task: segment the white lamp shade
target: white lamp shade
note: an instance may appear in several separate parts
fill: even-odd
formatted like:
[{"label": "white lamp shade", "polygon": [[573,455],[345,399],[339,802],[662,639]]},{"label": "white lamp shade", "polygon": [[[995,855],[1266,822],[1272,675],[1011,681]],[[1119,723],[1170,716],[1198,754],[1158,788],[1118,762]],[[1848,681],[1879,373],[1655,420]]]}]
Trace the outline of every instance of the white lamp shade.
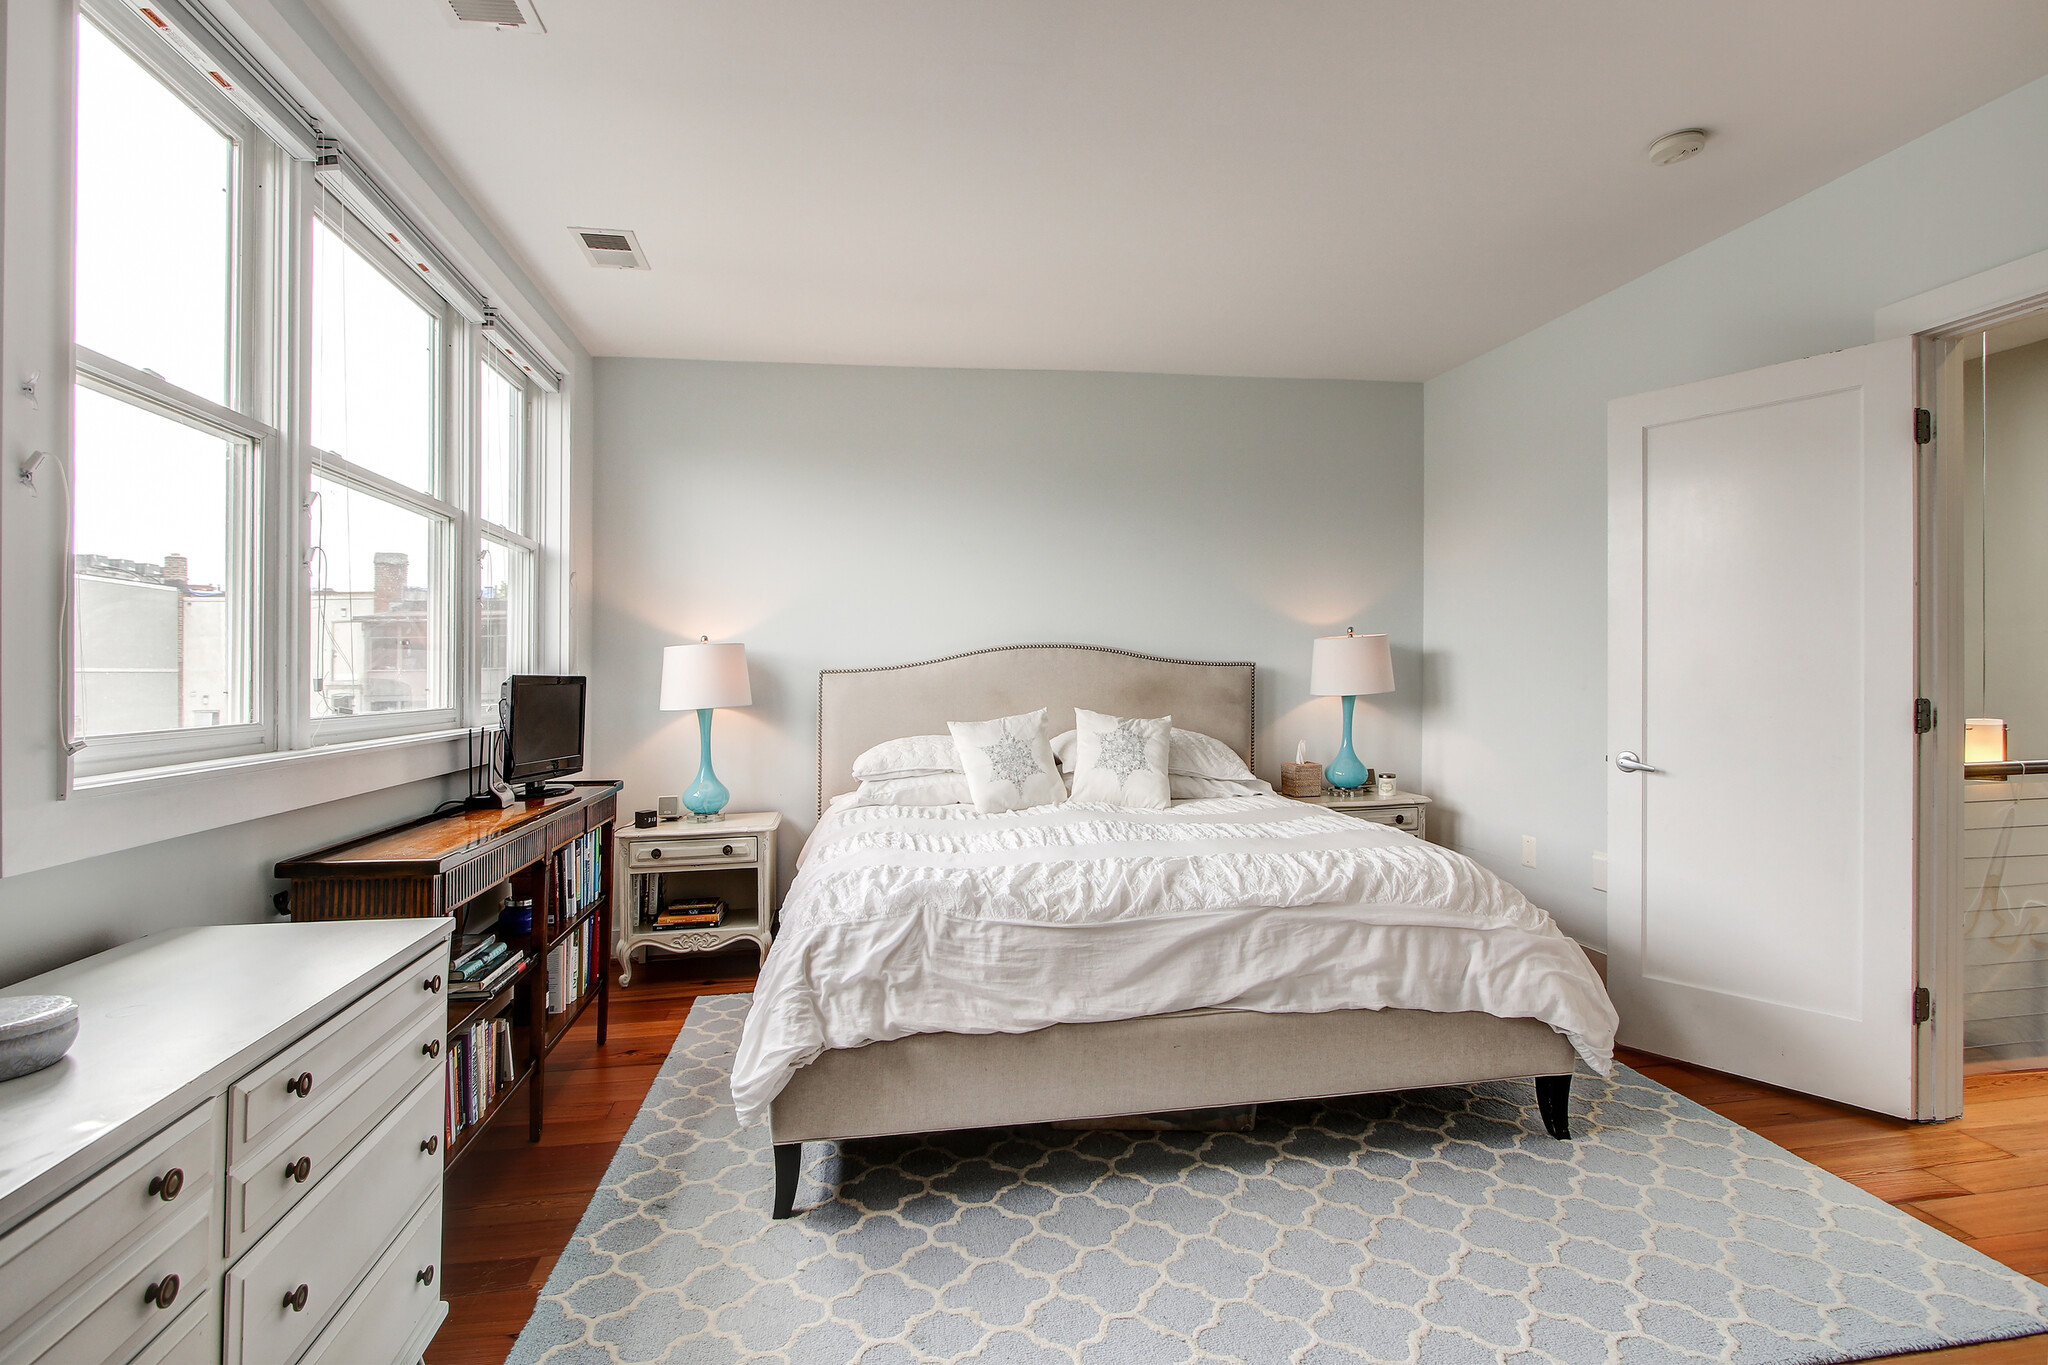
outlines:
[{"label": "white lamp shade", "polygon": [[748,706],[751,702],[750,682],[743,643],[701,643],[670,646],[664,650],[660,708],[665,711]]},{"label": "white lamp shade", "polygon": [[1309,692],[1318,696],[1352,696],[1391,692],[1395,687],[1390,648],[1386,634],[1348,635],[1316,638],[1313,648]]}]

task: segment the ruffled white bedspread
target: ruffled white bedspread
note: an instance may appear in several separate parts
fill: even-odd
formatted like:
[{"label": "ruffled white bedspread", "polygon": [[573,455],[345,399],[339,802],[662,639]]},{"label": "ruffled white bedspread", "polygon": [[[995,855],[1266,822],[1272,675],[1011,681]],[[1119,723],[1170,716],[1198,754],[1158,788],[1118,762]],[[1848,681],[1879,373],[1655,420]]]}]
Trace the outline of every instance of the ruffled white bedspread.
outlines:
[{"label": "ruffled white bedspread", "polygon": [[740,1122],[759,1122],[792,1073],[825,1051],[926,1032],[1023,1033],[1058,1023],[1106,1021],[1213,1006],[1285,1013],[1386,1007],[1540,1018],[1603,1075],[1610,1071],[1616,1014],[1583,952],[1516,889],[1467,858],[1402,832],[1270,796],[1186,801],[1165,812],[1074,803],[988,816],[964,807],[857,807],[835,802],[809,841],[756,989],[731,1078]]}]

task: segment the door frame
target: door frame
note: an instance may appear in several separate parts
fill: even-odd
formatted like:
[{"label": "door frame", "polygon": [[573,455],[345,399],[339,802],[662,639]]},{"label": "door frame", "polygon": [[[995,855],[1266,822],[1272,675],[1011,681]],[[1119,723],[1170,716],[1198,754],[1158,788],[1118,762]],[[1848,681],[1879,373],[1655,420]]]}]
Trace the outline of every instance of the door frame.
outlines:
[{"label": "door frame", "polygon": [[1965,482],[1967,454],[1956,438],[1965,430],[1963,367],[1969,353],[1961,343],[1970,335],[2048,308],[2048,251],[2043,251],[1880,308],[1873,319],[1876,340],[1916,337],[1919,405],[1933,414],[1933,440],[1920,448],[1916,665],[1920,695],[1934,703],[1937,725],[1921,739],[1916,780],[1918,978],[1932,994],[1933,1016],[1917,1037],[1916,1113],[1930,1120],[1962,1115],[1964,1068],[1963,775]]}]

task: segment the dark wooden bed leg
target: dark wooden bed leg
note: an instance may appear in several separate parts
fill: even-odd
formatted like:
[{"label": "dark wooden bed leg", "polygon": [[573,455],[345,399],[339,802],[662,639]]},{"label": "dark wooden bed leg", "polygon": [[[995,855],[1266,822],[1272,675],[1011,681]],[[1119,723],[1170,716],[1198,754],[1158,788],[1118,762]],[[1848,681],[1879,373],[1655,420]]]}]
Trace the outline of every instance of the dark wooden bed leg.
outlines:
[{"label": "dark wooden bed leg", "polygon": [[1549,1135],[1560,1140],[1570,1140],[1570,1094],[1573,1077],[1568,1073],[1563,1075],[1541,1076],[1534,1079],[1539,1110]]},{"label": "dark wooden bed leg", "polygon": [[779,1143],[773,1146],[775,1177],[772,1216],[776,1220],[786,1219],[792,1216],[802,1148],[802,1143]]}]

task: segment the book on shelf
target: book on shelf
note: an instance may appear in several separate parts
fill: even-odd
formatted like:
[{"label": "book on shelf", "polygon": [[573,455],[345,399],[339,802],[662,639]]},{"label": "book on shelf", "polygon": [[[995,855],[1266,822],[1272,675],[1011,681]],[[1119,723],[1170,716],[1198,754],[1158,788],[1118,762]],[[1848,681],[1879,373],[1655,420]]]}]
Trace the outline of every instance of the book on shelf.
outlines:
[{"label": "book on shelf", "polygon": [[727,912],[726,904],[721,898],[681,900],[670,902],[658,912],[653,921],[655,928],[698,927],[715,927],[723,923]]},{"label": "book on shelf", "polygon": [[571,1008],[598,980],[603,967],[600,942],[593,923],[586,922],[578,927],[549,953],[546,1013],[559,1015]]},{"label": "book on shelf", "polygon": [[528,960],[523,954],[501,958],[487,975],[474,979],[456,982],[449,987],[450,999],[488,999],[524,973]]},{"label": "book on shelf", "polygon": [[451,966],[451,978],[458,982],[474,980],[488,976],[495,972],[510,954],[510,946],[494,938],[482,945]]}]

